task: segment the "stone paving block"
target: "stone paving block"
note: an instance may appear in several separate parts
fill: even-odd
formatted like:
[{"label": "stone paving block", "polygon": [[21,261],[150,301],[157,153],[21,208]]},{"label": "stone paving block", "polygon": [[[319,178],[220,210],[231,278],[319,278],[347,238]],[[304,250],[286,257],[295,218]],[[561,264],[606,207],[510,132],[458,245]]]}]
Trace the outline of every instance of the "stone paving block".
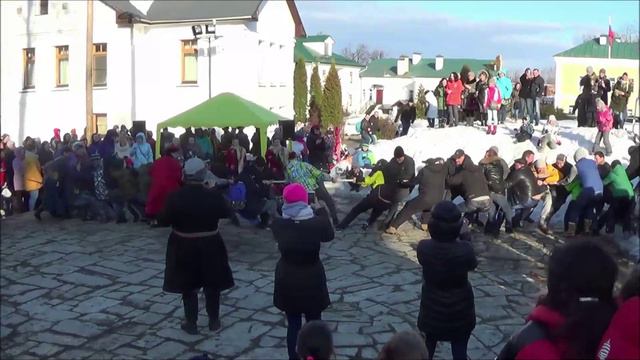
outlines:
[{"label": "stone paving block", "polygon": [[159,272],[158,270],[148,269],[144,269],[144,270],[130,274],[126,276],[118,278],[120,282],[122,282],[134,284],[140,283],[158,274]]},{"label": "stone paving block", "polygon": [[245,359],[250,359],[261,360],[265,359],[286,358],[287,351],[285,346],[283,348],[264,346],[260,345],[260,347],[251,350],[241,355],[240,358]]},{"label": "stone paving block", "polygon": [[334,332],[333,337],[335,347],[356,347],[360,346],[373,345],[373,341],[371,337],[367,335]]},{"label": "stone paving block", "polygon": [[345,357],[349,359],[354,357],[357,353],[359,348],[355,347],[336,347],[335,349],[335,353],[339,359],[340,358]]},{"label": "stone paving block", "polygon": [[63,347],[51,344],[43,343],[42,343],[37,346],[30,349],[29,352],[38,356],[46,358],[49,357],[53,356],[57,353],[64,349]]},{"label": "stone paving block", "polygon": [[105,330],[92,323],[83,321],[75,320],[64,320],[52,327],[52,330],[62,333],[69,334],[81,337],[92,337],[101,333]]},{"label": "stone paving block", "polygon": [[262,309],[266,307],[272,306],[273,302],[273,296],[261,293],[255,293],[253,295],[240,300],[236,304],[236,306],[242,308],[253,310],[257,310]]},{"label": "stone paving block", "polygon": [[105,336],[103,336],[97,339],[93,339],[88,341],[85,346],[98,350],[104,350],[111,351],[122,346],[130,343],[136,340],[136,337],[132,336],[125,335],[119,334],[108,334]]},{"label": "stone paving block", "polygon": [[122,347],[112,351],[116,354],[127,359],[132,358],[140,358],[143,353],[142,351],[131,347]]},{"label": "stone paving block", "polygon": [[5,296],[11,296],[18,295],[31,290],[37,289],[36,287],[31,285],[17,284],[13,284],[6,286],[2,286],[2,295]]},{"label": "stone paving block", "polygon": [[52,307],[43,307],[36,311],[29,314],[34,318],[42,320],[50,321],[54,322],[69,319],[77,318],[80,314],[70,311],[64,310],[60,310],[56,308]]},{"label": "stone paving block", "polygon": [[77,320],[85,321],[101,326],[109,328],[118,323],[121,319],[117,316],[108,314],[101,312],[97,313],[90,313],[83,316]]},{"label": "stone paving block", "polygon": [[42,288],[52,289],[63,284],[51,278],[40,275],[34,275],[28,277],[17,280],[18,282]]},{"label": "stone paving block", "polygon": [[202,332],[197,335],[192,335],[188,334],[178,327],[174,328],[169,328],[165,327],[156,333],[157,336],[167,339],[175,340],[186,343],[193,343],[199,341],[203,339],[205,335]]},{"label": "stone paving block", "polygon": [[146,335],[141,338],[131,343],[131,345],[133,345],[140,348],[146,349],[150,349],[158,345],[162,342],[164,341],[164,339],[157,336],[151,335]]},{"label": "stone paving block", "polygon": [[113,282],[104,277],[92,275],[89,275],[77,272],[73,272],[75,273],[66,274],[59,277],[60,280],[73,284],[86,286],[95,288],[96,287],[106,286],[111,284]]},{"label": "stone paving block", "polygon": [[36,298],[38,298],[50,291],[51,290],[45,289],[36,289],[38,290],[33,290],[23,294],[15,296],[13,296],[10,298],[12,302],[19,303],[23,303],[28,302]]},{"label": "stone paving block", "polygon": [[92,350],[82,349],[72,349],[61,353],[56,356],[59,359],[92,359],[96,358],[92,355],[96,353]]},{"label": "stone paving block", "polygon": [[15,346],[8,348],[3,347],[2,351],[2,355],[6,355],[18,358],[18,356],[22,357],[24,355],[20,355],[25,353],[30,349],[40,344],[36,342],[30,340],[23,343],[20,343]]},{"label": "stone paving block", "polygon": [[73,311],[84,314],[98,312],[115,305],[120,304],[120,301],[115,300],[102,297],[94,297],[96,298],[91,298],[87,300],[83,301],[76,306]]},{"label": "stone paving block", "polygon": [[147,312],[133,319],[134,322],[140,323],[148,325],[152,325],[156,324],[161,321],[167,316],[165,315],[155,313]]},{"label": "stone paving block", "polygon": [[372,335],[373,339],[375,339],[375,342],[379,344],[386,344],[386,342],[388,342],[394,334],[393,332],[385,332],[381,333],[377,333]]},{"label": "stone paving block", "polygon": [[39,320],[35,319],[30,319],[29,321],[24,323],[17,327],[17,331],[21,333],[41,332],[48,329],[52,327],[54,323],[50,321]]},{"label": "stone paving block", "polygon": [[115,305],[110,307],[106,309],[104,309],[105,312],[117,315],[125,315],[129,313],[134,310],[136,310],[134,308],[126,305],[118,304],[120,305]]},{"label": "stone paving block", "polygon": [[65,335],[57,334],[50,332],[41,332],[30,337],[35,341],[55,344],[65,346],[78,346],[86,342],[86,339],[76,336]]},{"label": "stone paving block", "polygon": [[82,267],[93,264],[101,260],[99,257],[92,255],[75,253],[67,256],[63,259],[65,264],[71,266]]},{"label": "stone paving block", "polygon": [[136,336],[140,335],[144,333],[148,330],[148,326],[140,324],[130,323],[126,322],[121,326],[115,329],[114,331],[119,334]]},{"label": "stone paving block", "polygon": [[84,268],[84,269],[104,275],[119,277],[122,277],[127,275],[128,273],[100,266],[94,265],[89,265]]},{"label": "stone paving block", "polygon": [[55,252],[52,252],[33,258],[27,262],[30,264],[36,266],[48,263],[66,256],[66,254],[59,253]]},{"label": "stone paving block", "polygon": [[27,317],[21,315],[14,312],[5,316],[4,316],[0,319],[0,323],[4,326],[9,326],[13,327],[18,324],[25,322],[27,319]]},{"label": "stone paving block", "polygon": [[170,305],[158,303],[154,303],[154,304],[150,306],[149,310],[152,312],[163,314],[167,314],[175,310],[179,307]]},{"label": "stone paving block", "polygon": [[147,355],[154,359],[174,359],[180,355],[183,354],[187,347],[181,344],[174,341],[168,341],[164,342],[148,351],[147,350]]},{"label": "stone paving block", "polygon": [[281,339],[266,335],[265,335],[260,338],[259,346],[264,347],[273,347],[280,343]]},{"label": "stone paving block", "polygon": [[97,265],[115,270],[126,273],[133,273],[139,271],[140,269],[139,267],[133,264],[129,264],[119,260],[118,261],[112,260],[104,260],[106,261],[101,261],[97,263]]},{"label": "stone paving block", "polygon": [[130,286],[127,286],[120,288],[120,291],[128,292],[133,293],[137,293],[147,289],[149,288],[146,286],[132,285],[128,285]]},{"label": "stone paving block", "polygon": [[4,338],[12,334],[14,330],[13,328],[9,328],[3,325],[0,325],[0,338]]}]

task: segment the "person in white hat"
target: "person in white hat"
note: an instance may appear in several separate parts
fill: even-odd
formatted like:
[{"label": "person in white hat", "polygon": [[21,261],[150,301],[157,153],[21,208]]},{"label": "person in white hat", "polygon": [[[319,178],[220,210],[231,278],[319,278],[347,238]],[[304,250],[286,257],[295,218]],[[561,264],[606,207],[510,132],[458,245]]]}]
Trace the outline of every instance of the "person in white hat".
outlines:
[{"label": "person in white hat", "polygon": [[227,251],[222,238],[218,231],[218,219],[230,217],[231,211],[222,194],[214,190],[207,189],[204,185],[208,172],[205,162],[198,158],[191,158],[184,163],[185,186],[169,195],[164,210],[158,215],[158,221],[162,224],[172,226],[172,231],[168,240],[163,290],[166,292],[182,294],[186,321],[180,327],[189,334],[197,334],[198,298],[198,289],[203,288],[206,301],[206,310],[209,316],[208,328],[213,331],[220,328],[219,312],[220,304],[220,292],[235,286],[228,258]]}]

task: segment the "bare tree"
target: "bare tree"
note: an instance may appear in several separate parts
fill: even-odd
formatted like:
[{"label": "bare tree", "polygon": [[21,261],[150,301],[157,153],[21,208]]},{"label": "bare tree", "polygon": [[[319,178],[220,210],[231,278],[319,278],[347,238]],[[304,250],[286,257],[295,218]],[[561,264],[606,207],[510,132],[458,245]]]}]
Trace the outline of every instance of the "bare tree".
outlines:
[{"label": "bare tree", "polygon": [[[634,25],[628,24],[621,29],[623,30],[616,31],[615,27],[613,27],[614,32],[616,37],[620,39],[621,42],[638,42],[640,38],[640,32],[638,29],[638,24]],[[601,35],[607,35],[607,33],[599,34],[592,34],[586,33],[581,36],[583,42],[592,40],[599,37]]]},{"label": "bare tree", "polygon": [[384,53],[380,50],[375,50],[372,52],[370,52],[367,45],[363,44],[359,44],[354,50],[350,45],[341,51],[342,55],[354,61],[364,65],[368,64],[372,60],[373,60],[372,56],[380,56]]},{"label": "bare tree", "polygon": [[370,52],[369,60],[371,61],[376,60],[383,59],[385,56],[384,50],[380,49],[375,49]]}]

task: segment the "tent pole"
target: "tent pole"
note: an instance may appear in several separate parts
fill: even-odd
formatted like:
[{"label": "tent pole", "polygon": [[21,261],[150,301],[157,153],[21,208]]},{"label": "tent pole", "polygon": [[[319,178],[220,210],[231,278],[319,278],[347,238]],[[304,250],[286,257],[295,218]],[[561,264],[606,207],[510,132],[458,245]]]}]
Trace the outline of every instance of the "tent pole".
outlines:
[{"label": "tent pole", "polygon": [[156,131],[156,135],[155,154],[155,158],[157,159],[161,157],[161,152],[160,150],[162,146],[161,141],[160,125],[157,125]]},{"label": "tent pole", "polygon": [[267,128],[264,124],[260,129],[260,152],[261,150],[260,156],[264,158],[266,154],[267,148]]}]

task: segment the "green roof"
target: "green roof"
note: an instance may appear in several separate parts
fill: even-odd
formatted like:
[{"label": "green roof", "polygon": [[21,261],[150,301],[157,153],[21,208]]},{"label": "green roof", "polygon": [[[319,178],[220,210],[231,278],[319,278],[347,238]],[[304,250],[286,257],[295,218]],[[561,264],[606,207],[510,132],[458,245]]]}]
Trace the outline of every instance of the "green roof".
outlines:
[{"label": "green roof", "polygon": [[[599,39],[594,39],[585,42],[575,47],[559,53],[554,56],[559,57],[568,57],[591,58],[608,58],[608,45],[599,45]],[[611,54],[611,58],[616,59],[628,59],[637,60],[640,58],[639,53],[639,42],[614,42],[612,45]]]},{"label": "green roof", "polygon": [[367,68],[360,73],[361,77],[404,77],[439,78],[446,77],[452,72],[459,72],[464,65],[468,65],[472,71],[477,72],[481,70],[485,70],[491,74],[496,73],[493,69],[493,60],[467,59],[460,59],[444,58],[443,68],[440,70],[435,70],[435,59],[431,58],[423,58],[415,65],[409,60],[409,72],[401,76],[397,74],[397,59],[393,58],[375,60],[368,64]]},{"label": "green roof", "polygon": [[307,36],[303,38],[299,38],[296,40],[300,40],[304,42],[323,42],[331,36],[328,35],[314,35],[310,36]]},{"label": "green roof", "polygon": [[[364,67],[364,66],[354,61],[339,54],[333,53],[332,56],[325,56],[309,48],[304,45],[305,42],[322,42],[328,38],[328,35],[318,35],[309,37],[296,39],[296,43],[294,49],[294,59],[303,58],[305,62],[316,63],[314,62],[321,63],[331,64],[333,60],[337,65],[359,67]],[[311,38],[316,38],[319,40],[308,40]]]}]

